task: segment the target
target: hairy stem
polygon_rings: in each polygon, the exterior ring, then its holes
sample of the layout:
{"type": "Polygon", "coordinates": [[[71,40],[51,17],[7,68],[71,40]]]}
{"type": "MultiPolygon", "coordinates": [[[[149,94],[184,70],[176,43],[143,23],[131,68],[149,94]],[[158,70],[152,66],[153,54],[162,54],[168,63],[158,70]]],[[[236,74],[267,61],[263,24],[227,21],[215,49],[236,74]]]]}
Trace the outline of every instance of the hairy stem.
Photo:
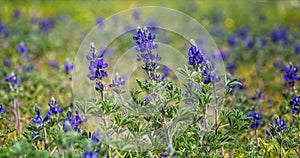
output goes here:
{"type": "Polygon", "coordinates": [[[208,128],[208,123],[207,118],[208,108],[208,104],[206,104],[205,107],[204,120],[204,126],[207,131],[208,128]]]}
{"type": "Polygon", "coordinates": [[[47,134],[46,130],[44,126],[44,124],[42,124],[42,127],[44,135],[43,144],[44,142],[44,149],[47,150],[47,134]]]}
{"type": "Polygon", "coordinates": [[[253,130],[255,131],[255,135],[257,147],[259,147],[259,144],[258,133],[257,129],[253,130]]]}
{"type": "Polygon", "coordinates": [[[19,109],[18,100],[16,97],[13,99],[13,105],[15,117],[15,127],[20,134],[22,131],[22,126],[21,121],[20,117],[21,118],[19,109]]]}

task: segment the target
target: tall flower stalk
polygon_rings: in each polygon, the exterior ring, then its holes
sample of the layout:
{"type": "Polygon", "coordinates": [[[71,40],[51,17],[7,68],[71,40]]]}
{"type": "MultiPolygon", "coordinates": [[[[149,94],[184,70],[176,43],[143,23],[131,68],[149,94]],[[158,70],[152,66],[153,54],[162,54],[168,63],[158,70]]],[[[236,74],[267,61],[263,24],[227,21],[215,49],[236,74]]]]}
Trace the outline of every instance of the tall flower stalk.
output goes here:
{"type": "Polygon", "coordinates": [[[133,36],[133,40],[135,40],[137,45],[136,48],[137,51],[141,53],[137,55],[137,60],[140,61],[144,62],[144,66],[142,67],[145,71],[150,81],[159,81],[160,79],[159,75],[156,73],[157,69],[161,66],[157,63],[162,58],[158,56],[158,53],[154,54],[153,50],[157,50],[158,46],[155,42],[156,36],[153,34],[145,27],[146,28],[138,28],[135,36],[133,36]]]}
{"type": "Polygon", "coordinates": [[[90,71],[88,75],[89,79],[94,82],[95,86],[95,90],[100,93],[101,99],[103,102],[104,100],[104,92],[105,86],[103,82],[103,78],[107,78],[108,76],[107,72],[103,69],[106,69],[108,66],[107,62],[106,64],[103,58],[104,53],[98,54],[97,55],[98,51],[97,51],[94,43],[91,43],[90,46],[90,51],[91,55],[86,56],[87,60],[91,61],[90,62],[89,67],[89,71],[90,71]]]}
{"type": "MultiPolygon", "coordinates": [[[[18,132],[22,132],[22,125],[19,107],[19,104],[17,96],[14,96],[12,99],[13,107],[13,111],[15,123],[15,128],[16,128],[18,132]]],[[[20,83],[19,78],[14,74],[16,73],[11,73],[11,75],[7,76],[5,80],[8,84],[9,82],[9,86],[12,93],[18,93],[19,91],[20,83]]]]}

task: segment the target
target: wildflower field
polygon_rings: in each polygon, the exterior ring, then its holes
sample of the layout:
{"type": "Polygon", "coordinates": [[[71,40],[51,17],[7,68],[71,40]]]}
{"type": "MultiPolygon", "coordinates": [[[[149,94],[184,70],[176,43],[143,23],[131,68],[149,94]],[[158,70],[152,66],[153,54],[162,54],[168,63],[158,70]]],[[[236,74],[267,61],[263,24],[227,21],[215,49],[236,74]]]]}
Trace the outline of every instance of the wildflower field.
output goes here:
{"type": "Polygon", "coordinates": [[[248,157],[287,158],[300,157],[300,1],[207,1],[185,0],[167,1],[158,0],[152,1],[95,1],[58,1],[18,1],[0,0],[0,157],[78,157],[91,158],[176,157],[191,158],[214,157],[248,157]]]}

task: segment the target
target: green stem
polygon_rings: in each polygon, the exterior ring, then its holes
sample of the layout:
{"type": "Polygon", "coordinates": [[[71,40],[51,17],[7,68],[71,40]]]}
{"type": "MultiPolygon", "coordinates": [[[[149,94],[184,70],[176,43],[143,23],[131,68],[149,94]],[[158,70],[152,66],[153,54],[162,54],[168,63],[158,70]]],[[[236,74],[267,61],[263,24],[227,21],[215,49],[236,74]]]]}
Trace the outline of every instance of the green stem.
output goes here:
{"type": "Polygon", "coordinates": [[[280,146],[280,158],[283,158],[282,147],[281,143],[279,144],[280,146]]]}
{"type": "Polygon", "coordinates": [[[44,149],[47,150],[47,134],[46,130],[44,126],[44,122],[42,125],[42,127],[44,135],[43,144],[44,142],[44,149]]]}
{"type": "Polygon", "coordinates": [[[257,147],[259,147],[259,142],[257,129],[253,130],[255,131],[256,143],[257,147]]]}

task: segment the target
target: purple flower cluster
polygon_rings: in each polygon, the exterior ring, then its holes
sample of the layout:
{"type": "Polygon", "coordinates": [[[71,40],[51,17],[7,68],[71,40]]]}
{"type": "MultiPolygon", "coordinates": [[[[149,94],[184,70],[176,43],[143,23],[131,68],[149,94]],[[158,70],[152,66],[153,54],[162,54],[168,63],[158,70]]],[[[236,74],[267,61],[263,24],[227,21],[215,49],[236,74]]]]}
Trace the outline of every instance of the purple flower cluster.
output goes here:
{"type": "Polygon", "coordinates": [[[228,71],[232,74],[234,74],[237,68],[237,64],[234,62],[230,63],[228,63],[227,67],[228,71]]]}
{"type": "Polygon", "coordinates": [[[20,82],[16,75],[13,73],[11,73],[11,75],[6,77],[5,81],[12,84],[12,85],[19,86],[20,84],[20,82]]]}
{"type": "Polygon", "coordinates": [[[4,109],[2,104],[0,104],[0,114],[2,114],[6,113],[6,110],[4,109]]]}
{"type": "Polygon", "coordinates": [[[114,79],[113,79],[111,84],[109,84],[109,87],[114,87],[118,86],[123,85],[125,84],[125,80],[121,77],[119,77],[116,75],[114,79]]]}
{"type": "Polygon", "coordinates": [[[58,101],[56,101],[54,97],[53,96],[48,104],[49,108],[50,106],[50,110],[48,112],[49,115],[57,115],[63,112],[63,111],[59,106],[58,101]]]}
{"type": "Polygon", "coordinates": [[[291,65],[293,64],[289,64],[285,65],[282,69],[283,74],[284,72],[284,77],[283,77],[286,82],[292,87],[294,86],[295,82],[300,80],[300,77],[298,75],[298,67],[296,66],[291,65]]]}
{"type": "Polygon", "coordinates": [[[160,66],[157,62],[162,59],[158,55],[158,53],[154,54],[152,51],[157,49],[159,47],[158,46],[154,41],[156,37],[156,36],[147,30],[147,28],[141,29],[143,28],[138,28],[135,36],[133,36],[133,40],[135,40],[137,45],[136,48],[137,51],[141,53],[142,54],[137,55],[137,60],[139,61],[143,61],[145,64],[142,68],[145,70],[150,80],[152,80],[161,81],[161,77],[157,74],[155,73],[156,71],[160,66]]]}
{"type": "Polygon", "coordinates": [[[179,154],[175,151],[171,152],[171,149],[169,148],[168,147],[167,152],[162,152],[161,155],[163,158],[166,158],[175,157],[179,154]]]}
{"type": "Polygon", "coordinates": [[[199,49],[197,49],[199,48],[192,43],[194,43],[191,39],[191,46],[188,53],[189,59],[189,60],[188,64],[194,66],[192,67],[197,68],[201,65],[202,65],[206,64],[206,60],[204,58],[204,53],[199,49]]]}
{"type": "Polygon", "coordinates": [[[263,100],[265,97],[263,93],[261,91],[257,90],[255,94],[253,95],[252,99],[255,100],[263,100]]]}
{"type": "Polygon", "coordinates": [[[290,102],[291,107],[292,105],[292,113],[295,114],[299,114],[300,110],[300,96],[296,95],[298,96],[295,96],[290,102]]]}
{"type": "Polygon", "coordinates": [[[100,139],[97,133],[94,133],[92,136],[92,141],[96,143],[97,143],[101,140],[100,139]]]}
{"type": "Polygon", "coordinates": [[[68,119],[64,120],[66,121],[70,121],[69,122],[74,130],[79,130],[79,125],[85,122],[87,122],[87,118],[82,114],[80,114],[77,110],[76,113],[73,117],[73,113],[70,111],[68,111],[68,119]]]}
{"type": "Polygon", "coordinates": [[[137,33],[136,31],[136,36],[133,36],[133,40],[135,40],[137,45],[136,50],[140,52],[150,52],[154,49],[157,49],[158,46],[154,41],[156,37],[156,36],[148,31],[147,28],[141,29],[143,28],[138,28],[137,33]]]}
{"type": "Polygon", "coordinates": [[[273,31],[271,35],[271,38],[273,42],[284,42],[288,40],[289,33],[288,29],[284,28],[280,28],[273,30],[273,31]]]}
{"type": "Polygon", "coordinates": [[[25,54],[25,58],[26,60],[30,60],[29,51],[28,49],[22,41],[18,47],[18,51],[17,49],[18,53],[23,54],[25,54]]]}
{"type": "Polygon", "coordinates": [[[28,49],[25,45],[24,43],[20,43],[19,47],[18,48],[18,53],[22,53],[20,54],[24,53],[28,53],[28,49]]]}
{"type": "Polygon", "coordinates": [[[51,31],[54,27],[55,23],[54,19],[49,18],[49,19],[42,20],[39,22],[39,26],[40,30],[41,30],[45,33],[50,33],[51,31]]]}
{"type": "Polygon", "coordinates": [[[83,157],[86,158],[98,158],[98,153],[93,151],[85,151],[83,157]]]}
{"type": "Polygon", "coordinates": [[[256,129],[262,126],[262,123],[258,120],[262,120],[262,118],[261,114],[260,114],[257,112],[253,112],[249,114],[248,113],[247,117],[251,118],[251,123],[250,127],[253,129],[256,129]]]}
{"type": "Polygon", "coordinates": [[[277,118],[276,120],[275,118],[275,123],[273,122],[271,126],[270,131],[267,130],[266,133],[269,137],[271,134],[277,137],[281,131],[282,132],[285,131],[287,129],[286,122],[284,120],[277,118]]]}
{"type": "MultiPolygon", "coordinates": [[[[67,74],[71,73],[69,72],[73,70],[74,70],[75,67],[68,59],[65,66],[64,65],[63,71],[67,74]]],[[[53,63],[51,64],[56,64],[54,63],[53,63]]],[[[54,65],[52,66],[57,66],[55,65],[54,65]]]]}
{"type": "Polygon", "coordinates": [[[287,123],[283,120],[279,119],[277,122],[278,130],[278,132],[285,131],[287,127],[286,124],[287,123]]]}
{"type": "Polygon", "coordinates": [[[34,118],[31,120],[33,123],[41,125],[45,122],[47,122],[51,120],[51,118],[50,114],[47,114],[44,119],[43,119],[41,115],[41,111],[39,107],[37,105],[35,106],[36,118],[34,118]]]}
{"type": "Polygon", "coordinates": [[[203,69],[202,76],[206,76],[205,77],[203,81],[204,84],[208,84],[212,82],[219,82],[221,80],[218,76],[214,71],[214,69],[215,69],[213,65],[210,66],[206,65],[207,66],[203,69]]]}
{"type": "Polygon", "coordinates": [[[108,77],[108,75],[106,71],[103,70],[108,67],[108,64],[104,62],[103,56],[104,54],[102,53],[98,55],[97,56],[97,51],[95,46],[94,43],[91,43],[90,46],[90,51],[91,55],[86,56],[87,60],[91,61],[90,62],[89,67],[90,73],[89,71],[88,77],[92,80],[98,79],[98,80],[102,81],[102,78],[104,78],[108,77]]]}
{"type": "MultiPolygon", "coordinates": [[[[54,60],[50,60],[49,65],[54,68],[57,69],[59,69],[59,63],[58,62],[54,60]]],[[[67,70],[66,68],[68,63],[68,61],[64,69],[64,71],[67,73],[65,70],[67,70]]],[[[68,70],[70,70],[69,68],[71,67],[69,67],[68,70]]]]}
{"type": "Polygon", "coordinates": [[[141,29],[142,28],[138,28],[138,29],[135,36],[133,36],[133,40],[135,40],[137,45],[136,48],[137,51],[142,53],[139,55],[138,56],[138,61],[142,61],[146,63],[155,62],[159,61],[161,58],[157,55],[159,54],[154,54],[153,55],[152,50],[156,50],[158,47],[158,46],[154,41],[156,37],[156,36],[147,30],[147,28],[141,29]]]}
{"type": "Polygon", "coordinates": [[[5,38],[6,37],[9,37],[10,36],[10,32],[4,24],[0,21],[0,35],[3,34],[5,38]]]}
{"type": "Polygon", "coordinates": [[[12,67],[10,66],[12,65],[10,60],[7,58],[3,60],[3,62],[4,66],[8,67],[12,67]]]}

